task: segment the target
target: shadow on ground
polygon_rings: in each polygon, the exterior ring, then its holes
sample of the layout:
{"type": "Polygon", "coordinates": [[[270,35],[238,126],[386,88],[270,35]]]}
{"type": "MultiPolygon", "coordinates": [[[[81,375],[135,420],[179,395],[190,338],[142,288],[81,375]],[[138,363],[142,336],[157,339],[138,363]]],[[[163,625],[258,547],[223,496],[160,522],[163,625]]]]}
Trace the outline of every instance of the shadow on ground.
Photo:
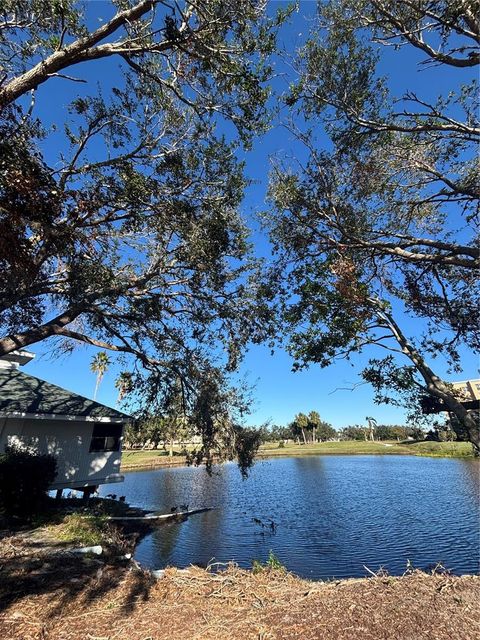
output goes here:
{"type": "Polygon", "coordinates": [[[107,596],[112,590],[116,590],[128,574],[129,590],[122,606],[126,613],[133,611],[136,603],[148,599],[150,588],[155,581],[148,572],[144,572],[124,557],[116,557],[112,553],[103,559],[90,555],[74,555],[64,542],[43,541],[21,534],[0,539],[0,614],[22,600],[31,596],[51,595],[51,602],[56,604],[48,610],[48,617],[52,618],[60,614],[67,606],[83,608],[89,603],[107,596]]]}

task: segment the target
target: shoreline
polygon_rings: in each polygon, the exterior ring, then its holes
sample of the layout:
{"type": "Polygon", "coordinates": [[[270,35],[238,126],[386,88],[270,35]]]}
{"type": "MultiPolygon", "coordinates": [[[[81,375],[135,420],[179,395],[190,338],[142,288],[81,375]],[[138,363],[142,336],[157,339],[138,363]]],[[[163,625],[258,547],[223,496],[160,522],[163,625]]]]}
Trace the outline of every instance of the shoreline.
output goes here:
{"type": "Polygon", "coordinates": [[[56,572],[51,560],[24,571],[18,568],[18,557],[11,563],[2,558],[3,581],[0,587],[0,636],[11,640],[40,639],[48,636],[49,640],[82,640],[124,638],[131,640],[156,639],[247,640],[252,639],[281,640],[341,640],[383,638],[398,640],[431,637],[437,640],[472,640],[480,635],[480,621],[477,608],[480,597],[480,577],[472,575],[455,576],[415,571],[396,577],[383,575],[318,582],[303,579],[282,570],[264,569],[256,572],[243,570],[232,564],[216,574],[194,566],[184,570],[169,567],[155,575],[132,562],[102,562],[99,558],[61,559],[56,572]]]}
{"type": "MultiPolygon", "coordinates": [[[[423,441],[408,444],[384,442],[347,442],[318,443],[314,445],[293,445],[282,447],[260,449],[256,456],[257,460],[285,457],[300,457],[320,455],[330,456],[337,455],[407,455],[419,457],[466,459],[475,459],[469,448],[472,446],[468,443],[448,442],[442,443],[423,441]]],[[[163,468],[188,466],[186,456],[176,455],[172,457],[166,456],[157,450],[124,450],[122,456],[121,472],[126,472],[138,470],[151,470],[163,468]]]]}
{"type": "MultiPolygon", "coordinates": [[[[472,574],[454,576],[442,570],[429,573],[410,569],[401,576],[380,574],[364,577],[313,581],[299,577],[282,568],[261,565],[246,571],[231,563],[216,572],[194,566],[183,569],[146,570],[131,557],[142,535],[162,525],[150,520],[141,524],[135,516],[122,524],[107,517],[96,541],[103,550],[77,554],[80,539],[64,544],[59,527],[14,532],[0,539],[0,637],[12,640],[38,640],[48,636],[49,640],[111,640],[115,638],[144,639],[207,640],[299,640],[341,640],[383,638],[394,640],[432,636],[439,640],[472,640],[480,635],[478,604],[480,600],[480,576],[472,574]]],[[[125,514],[141,516],[145,511],[107,500],[107,508],[125,509],[125,514]]],[[[78,515],[88,521],[92,512],[79,510],[78,515]]]]}

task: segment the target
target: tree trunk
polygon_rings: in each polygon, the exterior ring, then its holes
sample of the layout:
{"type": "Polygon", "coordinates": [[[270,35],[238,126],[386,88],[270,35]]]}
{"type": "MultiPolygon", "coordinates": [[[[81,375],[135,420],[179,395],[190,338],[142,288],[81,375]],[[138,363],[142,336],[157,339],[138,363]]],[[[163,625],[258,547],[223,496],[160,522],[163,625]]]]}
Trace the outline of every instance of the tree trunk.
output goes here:
{"type": "Polygon", "coordinates": [[[98,375],[97,375],[95,387],[94,391],[93,400],[96,400],[97,395],[99,387],[102,377],[98,375]]]}
{"type": "Polygon", "coordinates": [[[303,428],[301,429],[303,438],[304,444],[308,444],[307,443],[305,432],[303,428]]]}
{"type": "Polygon", "coordinates": [[[472,445],[475,457],[480,457],[480,423],[475,417],[473,412],[469,412],[456,397],[451,387],[433,372],[419,353],[407,339],[391,315],[382,310],[376,314],[385,322],[394,335],[403,352],[415,366],[426,384],[425,391],[434,397],[442,400],[445,406],[445,411],[449,411],[454,414],[459,421],[465,428],[468,435],[469,441],[472,445]]]}
{"type": "Polygon", "coordinates": [[[173,457],[173,448],[174,442],[173,438],[171,439],[170,440],[169,457],[173,457]]]}
{"type": "Polygon", "coordinates": [[[316,429],[314,426],[312,429],[312,442],[315,443],[316,443],[316,429]]]}

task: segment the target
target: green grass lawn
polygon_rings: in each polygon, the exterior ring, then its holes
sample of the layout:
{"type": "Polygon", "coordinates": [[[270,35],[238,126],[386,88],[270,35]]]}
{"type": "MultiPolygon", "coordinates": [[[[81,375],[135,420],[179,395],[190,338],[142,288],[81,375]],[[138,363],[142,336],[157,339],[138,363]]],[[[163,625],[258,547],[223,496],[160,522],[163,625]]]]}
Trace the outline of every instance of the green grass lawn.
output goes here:
{"type": "Polygon", "coordinates": [[[145,466],[162,466],[186,461],[185,458],[179,454],[179,451],[174,451],[174,456],[170,457],[166,451],[160,450],[127,450],[122,452],[122,468],[138,467],[145,466]]]}
{"type": "Polygon", "coordinates": [[[404,447],[396,442],[346,441],[338,442],[326,442],[311,444],[287,444],[283,447],[279,447],[277,443],[267,443],[260,448],[259,455],[262,456],[285,455],[294,455],[343,454],[347,455],[354,454],[371,454],[410,453],[407,447],[404,447]]]}
{"type": "MultiPolygon", "coordinates": [[[[380,442],[360,441],[343,441],[339,442],[328,442],[304,445],[294,444],[288,444],[280,448],[277,443],[269,443],[261,446],[257,457],[322,455],[347,455],[372,454],[395,455],[401,454],[440,457],[473,457],[471,444],[464,442],[410,442],[384,441],[380,442]]],[[[182,464],[186,461],[177,451],[173,457],[169,457],[165,451],[157,450],[134,450],[122,452],[122,469],[144,468],[177,464],[182,464]]]]}
{"type": "Polygon", "coordinates": [[[326,455],[383,454],[396,455],[400,454],[438,456],[445,457],[472,457],[472,448],[470,444],[465,442],[407,442],[387,441],[378,442],[364,441],[341,441],[339,442],[330,442],[302,445],[295,444],[287,445],[283,448],[273,443],[264,445],[260,448],[259,456],[292,455],[326,455]]]}
{"type": "Polygon", "coordinates": [[[415,455],[422,455],[448,457],[473,457],[473,452],[472,445],[467,442],[440,442],[426,441],[424,442],[416,442],[405,445],[407,449],[413,449],[415,455]]]}

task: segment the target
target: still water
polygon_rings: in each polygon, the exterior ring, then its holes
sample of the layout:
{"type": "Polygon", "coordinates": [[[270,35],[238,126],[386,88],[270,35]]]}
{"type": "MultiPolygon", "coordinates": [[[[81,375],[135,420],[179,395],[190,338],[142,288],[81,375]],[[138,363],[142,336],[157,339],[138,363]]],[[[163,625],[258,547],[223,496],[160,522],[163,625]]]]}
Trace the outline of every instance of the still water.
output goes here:
{"type": "Polygon", "coordinates": [[[386,456],[315,456],[272,459],[258,462],[244,482],[236,466],[230,463],[219,468],[211,478],[203,468],[175,468],[126,473],[124,485],[105,485],[100,493],[121,492],[130,504],[164,513],[179,505],[187,505],[191,508],[214,507],[213,511],[192,516],[184,522],[165,524],[138,544],[135,558],[148,568],[181,567],[233,560],[243,567],[251,567],[253,559],[264,561],[271,550],[290,571],[309,579],[366,576],[365,566],[376,572],[381,566],[393,575],[403,573],[409,560],[415,567],[427,569],[438,563],[456,573],[479,573],[480,525],[479,462],[474,460],[440,459],[390,455],[386,456]]]}

